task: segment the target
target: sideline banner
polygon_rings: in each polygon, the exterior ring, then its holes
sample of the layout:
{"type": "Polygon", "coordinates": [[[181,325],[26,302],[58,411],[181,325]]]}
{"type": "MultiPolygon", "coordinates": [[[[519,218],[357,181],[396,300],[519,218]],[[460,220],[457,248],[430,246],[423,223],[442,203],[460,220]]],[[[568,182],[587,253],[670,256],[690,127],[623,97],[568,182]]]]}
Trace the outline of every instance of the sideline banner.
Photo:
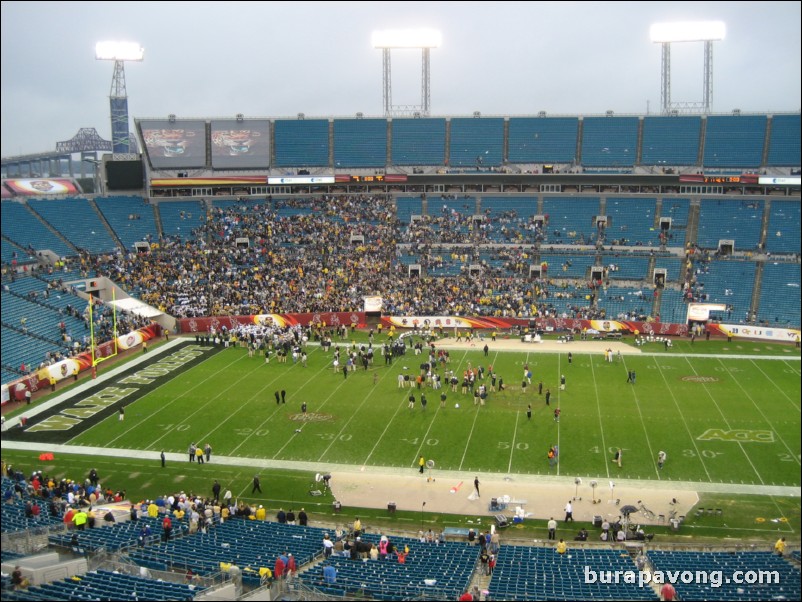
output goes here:
{"type": "Polygon", "coordinates": [[[800,330],[779,328],[765,327],[750,325],[720,324],[711,324],[706,327],[714,334],[720,334],[724,336],[731,336],[735,338],[741,338],[765,340],[788,343],[795,342],[800,335],[800,330]]]}
{"type": "Polygon", "coordinates": [[[324,324],[328,326],[338,326],[345,325],[351,328],[360,328],[366,326],[366,317],[364,312],[322,312],[318,313],[280,314],[265,314],[242,316],[203,317],[193,318],[181,318],[177,322],[180,333],[207,333],[213,329],[217,332],[223,329],[232,330],[240,326],[255,325],[274,325],[278,327],[305,326],[312,324],[324,324]]]}
{"type": "Polygon", "coordinates": [[[462,328],[506,330],[515,327],[529,328],[533,321],[536,329],[546,331],[558,331],[573,330],[577,332],[585,331],[603,333],[624,332],[653,335],[685,336],[688,332],[688,325],[657,322],[644,322],[609,320],[600,320],[540,318],[533,320],[526,318],[507,318],[485,317],[476,318],[448,316],[389,316],[381,318],[383,326],[388,327],[419,329],[434,328],[462,328]]]}

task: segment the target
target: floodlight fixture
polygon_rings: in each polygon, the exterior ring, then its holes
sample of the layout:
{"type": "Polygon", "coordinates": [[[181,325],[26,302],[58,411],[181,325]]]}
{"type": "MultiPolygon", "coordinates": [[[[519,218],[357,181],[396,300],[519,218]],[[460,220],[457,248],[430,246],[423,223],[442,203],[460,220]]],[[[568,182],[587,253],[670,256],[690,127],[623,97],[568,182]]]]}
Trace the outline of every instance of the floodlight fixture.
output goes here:
{"type": "Polygon", "coordinates": [[[432,29],[409,29],[405,30],[388,30],[372,32],[372,47],[382,50],[383,80],[383,104],[385,117],[398,117],[402,116],[417,117],[428,117],[430,113],[431,96],[430,87],[431,72],[430,67],[430,49],[440,47],[443,38],[439,31],[432,29]],[[421,67],[421,105],[393,105],[392,98],[391,53],[392,49],[420,49],[422,58],[421,67]]]}
{"type": "Polygon", "coordinates": [[[373,48],[389,49],[394,48],[439,48],[442,42],[442,36],[441,32],[433,29],[406,29],[402,30],[386,30],[373,32],[371,38],[373,48]]]}
{"type": "Polygon", "coordinates": [[[662,113],[666,115],[678,114],[680,111],[710,113],[712,105],[712,84],[713,42],[723,40],[726,32],[726,25],[720,21],[709,21],[707,22],[691,22],[661,23],[652,25],[650,29],[650,37],[652,42],[662,44],[661,75],[661,105],[662,113]],[[671,86],[670,45],[675,42],[704,42],[704,62],[703,101],[699,103],[671,103],[671,86]]]}
{"type": "Polygon", "coordinates": [[[724,39],[726,31],[725,23],[720,21],[708,21],[706,22],[689,22],[663,23],[653,24],[650,29],[650,37],[652,42],[657,43],[688,42],[707,41],[720,41],[724,39]]]}
{"type": "Polygon", "coordinates": [[[138,43],[111,41],[105,41],[96,43],[95,51],[97,60],[134,61],[142,61],[144,56],[144,50],[138,43]]]}

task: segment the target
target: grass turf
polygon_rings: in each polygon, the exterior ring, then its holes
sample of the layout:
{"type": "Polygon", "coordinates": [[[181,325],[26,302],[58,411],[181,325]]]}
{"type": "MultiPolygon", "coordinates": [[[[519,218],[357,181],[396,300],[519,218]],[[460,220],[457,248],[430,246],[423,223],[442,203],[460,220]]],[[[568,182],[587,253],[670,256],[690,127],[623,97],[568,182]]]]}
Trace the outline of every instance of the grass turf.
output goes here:
{"type": "MultiPolygon", "coordinates": [[[[120,422],[114,407],[80,434],[68,433],[71,444],[120,448],[185,453],[190,442],[211,443],[215,454],[264,458],[266,470],[276,460],[388,466],[414,469],[419,455],[435,460],[438,469],[470,471],[748,484],[800,486],[800,370],[797,350],[785,346],[752,342],[680,341],[668,353],[656,343],[643,349],[655,355],[627,356],[610,365],[599,355],[575,353],[569,366],[565,355],[500,352],[484,357],[481,351],[452,351],[449,368],[460,374],[467,366],[492,365],[508,387],[504,392],[491,393],[486,406],[475,406],[471,394],[454,393],[444,384],[448,403],[441,409],[438,390],[425,389],[429,405],[422,411],[418,389],[414,411],[406,408],[410,389],[398,389],[398,373],[416,374],[423,357],[409,353],[386,368],[380,356],[369,370],[358,370],[345,378],[331,369],[331,355],[310,345],[308,367],[248,357],[244,349],[236,348],[212,354],[152,386],[126,408],[126,421],[120,422]],[[540,379],[553,392],[550,407],[536,391],[540,379]],[[560,464],[550,467],[545,452],[558,443],[560,464]],[[737,354],[788,356],[788,360],[739,359],[737,354]],[[665,468],[658,470],[654,460],[659,449],[669,453],[665,468]],[[612,451],[620,446],[624,451],[621,469],[612,462],[612,451]],[[525,364],[533,373],[531,386],[521,389],[525,364]],[[286,390],[286,404],[275,404],[274,391],[286,390]],[[637,372],[637,385],[625,383],[627,369],[637,372]],[[559,391],[559,375],[566,375],[566,391],[559,391]],[[555,406],[562,409],[559,424],[552,418],[555,406]],[[528,403],[534,409],[531,421],[525,416],[528,403]],[[307,402],[308,415],[301,414],[301,402],[307,402]]],[[[704,495],[699,506],[723,508],[722,516],[687,517],[687,530],[698,536],[747,536],[799,530],[799,498],[704,495]]],[[[129,491],[153,497],[163,488],[204,491],[214,477],[247,488],[251,470],[208,466],[196,475],[194,465],[167,467],[167,475],[154,475],[152,462],[133,460],[129,463],[107,460],[113,474],[119,473],[129,491]]],[[[281,495],[268,494],[274,503],[316,505],[308,496],[309,476],[291,472],[262,473],[280,482],[281,495]]],[[[27,463],[23,452],[4,452],[4,459],[27,463]]],[[[398,520],[374,512],[376,520],[398,520]]],[[[327,501],[320,501],[323,516],[329,511],[327,501]]],[[[60,460],[59,469],[74,475],[60,460]]]]}

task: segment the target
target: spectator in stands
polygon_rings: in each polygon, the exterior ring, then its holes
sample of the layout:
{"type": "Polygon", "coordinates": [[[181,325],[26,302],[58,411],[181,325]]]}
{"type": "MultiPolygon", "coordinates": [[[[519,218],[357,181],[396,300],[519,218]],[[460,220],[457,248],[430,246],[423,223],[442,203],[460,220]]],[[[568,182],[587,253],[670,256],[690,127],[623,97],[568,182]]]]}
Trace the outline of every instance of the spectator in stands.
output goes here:
{"type": "Polygon", "coordinates": [[[80,509],[73,515],[73,521],[77,529],[82,531],[86,529],[89,517],[86,511],[80,509]]]}
{"type": "Polygon", "coordinates": [[[561,555],[564,555],[567,551],[567,546],[566,542],[562,539],[560,539],[556,547],[556,552],[561,555]]]}
{"type": "Polygon", "coordinates": [[[479,561],[480,559],[481,573],[482,575],[487,576],[489,573],[489,569],[488,564],[489,566],[490,554],[484,546],[481,551],[479,561]]]}
{"type": "Polygon", "coordinates": [[[19,590],[25,587],[24,583],[25,579],[23,577],[21,569],[19,565],[17,565],[12,573],[11,578],[11,582],[14,590],[19,590]]]}
{"type": "Polygon", "coordinates": [[[774,550],[777,555],[781,557],[784,555],[786,547],[786,537],[782,537],[775,542],[774,550]]]}
{"type": "Polygon", "coordinates": [[[324,557],[328,558],[332,553],[334,545],[329,536],[327,532],[323,538],[324,553],[324,557]]]}
{"type": "Polygon", "coordinates": [[[163,540],[166,542],[170,540],[172,531],[172,521],[169,515],[164,517],[162,522],[163,534],[163,540]]]}
{"type": "Polygon", "coordinates": [[[676,591],[674,587],[670,582],[666,582],[661,586],[660,591],[660,599],[666,602],[670,602],[675,600],[676,595],[676,591]]]}
{"type": "Polygon", "coordinates": [[[336,582],[337,572],[336,568],[331,564],[327,562],[323,562],[323,576],[325,584],[333,584],[336,582]]]}
{"type": "Polygon", "coordinates": [[[285,572],[286,567],[285,563],[282,558],[280,554],[276,559],[274,567],[274,575],[277,580],[283,579],[285,572]]]}

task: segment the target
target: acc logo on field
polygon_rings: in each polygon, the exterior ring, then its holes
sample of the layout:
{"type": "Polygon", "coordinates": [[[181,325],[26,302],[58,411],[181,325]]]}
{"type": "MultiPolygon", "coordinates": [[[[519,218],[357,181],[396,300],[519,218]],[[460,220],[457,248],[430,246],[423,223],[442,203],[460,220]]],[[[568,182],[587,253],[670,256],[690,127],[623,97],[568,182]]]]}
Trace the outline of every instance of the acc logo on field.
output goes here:
{"type": "Polygon", "coordinates": [[[315,422],[328,421],[333,420],[333,416],[329,414],[309,412],[305,414],[303,413],[297,413],[289,415],[288,418],[293,421],[306,422],[315,422]]]}
{"type": "Polygon", "coordinates": [[[763,430],[736,430],[708,429],[696,439],[702,441],[711,441],[716,440],[720,441],[741,442],[761,442],[770,443],[775,441],[774,435],[773,431],[763,430]]]}
{"type": "Polygon", "coordinates": [[[681,378],[682,381],[691,382],[705,383],[718,382],[720,378],[708,376],[694,375],[689,376],[685,376],[681,378]]]}

